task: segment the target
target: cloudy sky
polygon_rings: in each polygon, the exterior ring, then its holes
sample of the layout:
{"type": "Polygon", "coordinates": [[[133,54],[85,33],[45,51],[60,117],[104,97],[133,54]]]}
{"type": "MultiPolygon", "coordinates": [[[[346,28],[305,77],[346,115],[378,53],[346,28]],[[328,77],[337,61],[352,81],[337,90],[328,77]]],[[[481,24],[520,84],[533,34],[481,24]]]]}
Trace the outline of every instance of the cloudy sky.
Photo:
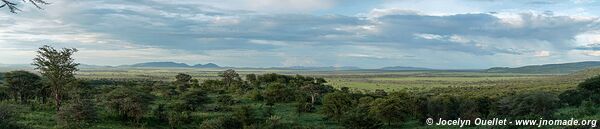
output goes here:
{"type": "Polygon", "coordinates": [[[45,0],[51,3],[39,10],[28,4],[20,4],[23,10],[17,14],[9,13],[7,8],[0,8],[0,64],[26,64],[32,62],[36,48],[46,44],[56,47],[74,47],[80,50],[76,55],[77,61],[85,64],[108,65],[117,65],[153,61],[172,61],[193,64],[210,62],[225,66],[262,67],[289,66],[356,66],[366,68],[374,68],[388,66],[413,66],[454,69],[487,68],[497,66],[517,66],[537,64],[600,60],[600,1],[588,0],[453,0],[250,0],[200,0],[194,1],[168,0],[45,0]]]}

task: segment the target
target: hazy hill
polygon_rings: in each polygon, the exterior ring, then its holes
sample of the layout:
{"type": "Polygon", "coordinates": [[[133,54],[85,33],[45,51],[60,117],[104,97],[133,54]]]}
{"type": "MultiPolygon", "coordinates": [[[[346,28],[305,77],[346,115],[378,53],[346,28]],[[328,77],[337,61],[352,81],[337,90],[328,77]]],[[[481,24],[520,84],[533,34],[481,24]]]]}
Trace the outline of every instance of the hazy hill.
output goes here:
{"type": "Polygon", "coordinates": [[[146,62],[144,63],[139,63],[131,65],[127,65],[130,67],[190,67],[190,66],[184,63],[167,62],[146,62]]]}
{"type": "Polygon", "coordinates": [[[432,70],[434,69],[419,67],[414,67],[398,66],[394,66],[390,67],[384,67],[379,69],[382,70],[400,70],[398,71],[405,70],[432,70]]]}
{"type": "Polygon", "coordinates": [[[219,68],[221,67],[213,63],[209,63],[205,64],[204,65],[202,64],[198,64],[191,67],[198,68],[219,68]]]}
{"type": "Polygon", "coordinates": [[[502,73],[522,73],[543,74],[562,74],[571,73],[582,70],[592,68],[600,68],[600,61],[587,61],[585,62],[579,62],[569,63],[555,64],[533,65],[513,68],[505,67],[496,67],[485,70],[485,72],[502,73]]]}

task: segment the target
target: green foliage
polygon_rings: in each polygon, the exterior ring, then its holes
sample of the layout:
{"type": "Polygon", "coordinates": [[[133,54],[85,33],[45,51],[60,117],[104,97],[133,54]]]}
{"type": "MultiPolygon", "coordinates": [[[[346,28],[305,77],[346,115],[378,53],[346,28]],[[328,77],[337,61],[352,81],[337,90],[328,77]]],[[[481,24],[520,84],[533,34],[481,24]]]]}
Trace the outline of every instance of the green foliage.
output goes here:
{"type": "Polygon", "coordinates": [[[235,109],[233,113],[233,117],[238,121],[242,123],[242,124],[246,126],[254,124],[257,119],[255,114],[253,110],[250,106],[242,106],[240,107],[235,109]]]}
{"type": "Polygon", "coordinates": [[[217,97],[217,101],[219,105],[224,106],[230,106],[235,104],[239,102],[232,97],[233,96],[227,95],[221,95],[217,97]]]}
{"type": "Polygon", "coordinates": [[[506,97],[502,99],[498,102],[499,113],[502,115],[518,116],[537,115],[542,116],[546,118],[550,117],[555,110],[559,107],[559,100],[557,96],[553,94],[545,92],[532,92],[534,93],[529,93],[506,97]]]}
{"type": "Polygon", "coordinates": [[[186,108],[187,109],[191,111],[197,110],[199,108],[204,104],[210,101],[210,99],[209,99],[204,91],[197,89],[196,89],[186,92],[180,96],[180,100],[182,100],[186,108]]]}
{"type": "Polygon", "coordinates": [[[154,99],[152,95],[139,91],[138,89],[126,87],[119,87],[104,95],[104,100],[103,104],[109,109],[116,113],[124,119],[134,120],[136,122],[142,118],[148,110],[149,106],[154,99]]]}
{"type": "Polygon", "coordinates": [[[14,108],[15,107],[4,104],[0,104],[0,128],[5,129],[21,129],[26,128],[26,127],[17,123],[15,119],[16,115],[14,111],[14,108]]]}
{"type": "Polygon", "coordinates": [[[588,99],[586,98],[590,96],[586,94],[586,93],[576,89],[571,89],[573,90],[569,90],[565,91],[558,96],[560,100],[561,103],[566,104],[569,106],[576,106],[580,105],[582,101],[588,99]]]}
{"type": "Polygon", "coordinates": [[[64,48],[61,50],[57,50],[52,47],[45,45],[37,51],[38,55],[34,59],[34,63],[31,65],[34,65],[36,70],[38,70],[48,81],[48,83],[53,94],[57,111],[59,111],[61,106],[63,93],[65,89],[64,90],[64,86],[76,78],[74,76],[76,70],[78,71],[77,67],[79,64],[74,62],[73,54],[78,50],[74,48],[64,48]]]}
{"type": "Polygon", "coordinates": [[[407,98],[393,97],[390,97],[386,98],[379,98],[372,102],[369,112],[378,119],[389,123],[394,122],[398,122],[406,120],[410,118],[412,109],[410,108],[414,107],[412,103],[408,101],[409,99],[407,98]]]}
{"type": "Polygon", "coordinates": [[[314,104],[307,102],[299,102],[301,103],[297,103],[296,106],[296,111],[299,113],[305,113],[314,112],[316,109],[314,105],[314,104]]]}
{"type": "Polygon", "coordinates": [[[600,93],[600,76],[597,76],[587,79],[583,82],[579,83],[578,88],[582,89],[583,90],[589,91],[593,93],[600,93]]]}
{"type": "Polygon", "coordinates": [[[259,90],[255,89],[255,90],[248,91],[246,96],[252,100],[257,101],[263,101],[264,99],[263,94],[262,96],[261,90],[259,90]]]}
{"type": "Polygon", "coordinates": [[[339,92],[333,92],[335,93],[326,94],[323,99],[322,113],[326,115],[327,117],[332,118],[336,120],[340,120],[346,111],[349,111],[355,105],[351,95],[349,93],[339,92]]]}
{"type": "Polygon", "coordinates": [[[182,73],[180,73],[174,78],[176,78],[176,82],[175,80],[174,83],[178,92],[183,92],[187,91],[187,89],[191,87],[191,83],[192,77],[190,75],[182,73]]]}
{"type": "Polygon", "coordinates": [[[291,87],[287,87],[283,84],[277,83],[272,83],[274,84],[269,84],[264,92],[264,95],[265,99],[268,103],[272,103],[289,102],[295,99],[295,94],[296,92],[291,87]]]}
{"type": "MultiPolygon", "coordinates": [[[[167,117],[169,125],[172,127],[170,128],[186,128],[186,126],[184,126],[192,121],[191,113],[188,111],[179,112],[175,111],[170,111],[172,112],[168,112],[168,117],[167,117]]],[[[188,126],[187,128],[189,128],[188,126]]]]}
{"type": "Polygon", "coordinates": [[[15,100],[19,99],[21,103],[26,103],[27,101],[28,100],[37,96],[41,96],[43,87],[41,84],[41,77],[35,74],[25,71],[13,71],[11,72],[5,73],[4,82],[7,87],[8,87],[8,91],[15,100]]]}
{"type": "Polygon", "coordinates": [[[232,118],[232,116],[225,116],[221,117],[203,121],[201,125],[200,126],[201,129],[241,129],[243,126],[241,122],[236,120],[237,119],[232,118]]]}
{"type": "Polygon", "coordinates": [[[98,119],[98,115],[97,115],[95,106],[91,99],[74,99],[65,105],[65,107],[58,112],[58,118],[59,124],[62,128],[66,128],[79,129],[86,128],[90,126],[95,123],[98,119]]]}
{"type": "Polygon", "coordinates": [[[341,120],[341,125],[342,125],[347,129],[379,129],[382,125],[380,121],[371,116],[366,113],[368,111],[358,109],[354,109],[345,114],[344,116],[341,120]]]}

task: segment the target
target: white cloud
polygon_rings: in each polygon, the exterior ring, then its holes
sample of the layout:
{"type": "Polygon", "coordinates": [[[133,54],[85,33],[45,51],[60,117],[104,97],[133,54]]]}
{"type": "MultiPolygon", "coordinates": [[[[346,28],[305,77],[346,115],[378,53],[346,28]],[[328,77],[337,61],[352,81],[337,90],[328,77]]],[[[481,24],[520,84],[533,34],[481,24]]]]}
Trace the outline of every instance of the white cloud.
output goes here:
{"type": "Polygon", "coordinates": [[[539,51],[535,52],[533,56],[538,57],[547,57],[551,55],[552,54],[548,51],[539,51]]]}

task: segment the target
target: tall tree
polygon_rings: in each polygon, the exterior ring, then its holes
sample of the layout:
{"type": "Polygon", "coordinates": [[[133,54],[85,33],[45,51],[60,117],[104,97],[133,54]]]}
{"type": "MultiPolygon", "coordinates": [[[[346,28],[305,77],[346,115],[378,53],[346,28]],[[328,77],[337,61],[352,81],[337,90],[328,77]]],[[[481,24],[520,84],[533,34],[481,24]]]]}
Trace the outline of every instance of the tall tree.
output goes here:
{"type": "Polygon", "coordinates": [[[231,84],[237,81],[241,81],[241,79],[239,75],[236,71],[232,69],[229,69],[225,71],[220,74],[221,78],[222,76],[223,81],[229,89],[230,86],[231,88],[231,84]]]}
{"type": "MultiPolygon", "coordinates": [[[[8,7],[7,8],[11,11],[9,12],[16,13],[18,11],[20,11],[21,10],[17,7],[19,0],[1,0],[2,4],[0,4],[0,8],[8,7]]],[[[40,5],[44,5],[51,4],[43,0],[22,0],[24,4],[28,2],[34,5],[36,8],[41,9],[42,9],[40,5]]]]}
{"type": "Polygon", "coordinates": [[[190,85],[192,78],[193,77],[187,74],[181,73],[180,73],[175,77],[176,79],[176,81],[174,82],[176,86],[178,91],[181,92],[185,92],[189,88],[191,84],[190,85]]]}
{"type": "Polygon", "coordinates": [[[40,92],[42,88],[41,83],[41,79],[38,75],[25,71],[13,71],[11,72],[5,73],[5,78],[4,78],[6,85],[7,85],[10,92],[15,100],[20,99],[21,104],[26,102],[28,98],[32,98],[33,97],[40,92]]]}
{"type": "Polygon", "coordinates": [[[36,66],[35,70],[38,70],[47,79],[49,84],[51,88],[52,94],[54,97],[57,112],[58,110],[59,112],[62,101],[64,86],[70,82],[75,79],[74,75],[77,70],[77,66],[80,64],[74,62],[73,54],[79,50],[72,48],[64,48],[61,50],[57,50],[49,46],[45,45],[37,51],[38,55],[34,58],[34,62],[32,65],[36,66]]]}

